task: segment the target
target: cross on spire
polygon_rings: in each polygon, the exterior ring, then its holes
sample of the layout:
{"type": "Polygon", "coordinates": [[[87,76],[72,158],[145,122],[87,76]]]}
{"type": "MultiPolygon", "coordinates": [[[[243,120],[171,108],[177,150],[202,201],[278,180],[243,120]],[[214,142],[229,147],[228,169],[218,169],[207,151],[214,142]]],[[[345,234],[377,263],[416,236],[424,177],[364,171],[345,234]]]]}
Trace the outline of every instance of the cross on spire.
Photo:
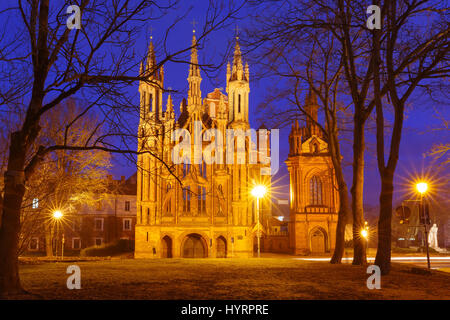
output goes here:
{"type": "Polygon", "coordinates": [[[149,28],[150,34],[150,38],[152,41],[153,37],[152,32],[153,32],[153,28],[151,25],[149,28]]]}
{"type": "Polygon", "coordinates": [[[195,33],[195,25],[199,23],[197,22],[194,18],[191,23],[193,26],[193,33],[195,33]]]}
{"type": "Polygon", "coordinates": [[[237,24],[235,28],[234,31],[235,29],[236,39],[239,39],[239,30],[240,30],[237,24]]]}

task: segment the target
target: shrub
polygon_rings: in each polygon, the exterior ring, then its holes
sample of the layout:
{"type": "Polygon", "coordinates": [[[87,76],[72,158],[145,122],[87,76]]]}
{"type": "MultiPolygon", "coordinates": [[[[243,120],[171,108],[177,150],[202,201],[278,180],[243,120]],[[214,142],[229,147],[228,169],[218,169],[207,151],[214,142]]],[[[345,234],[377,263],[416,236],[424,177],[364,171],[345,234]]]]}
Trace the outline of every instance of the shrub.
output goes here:
{"type": "Polygon", "coordinates": [[[417,251],[417,249],[415,248],[396,247],[392,247],[392,248],[391,252],[394,253],[406,254],[407,253],[416,253],[417,251]]]}
{"type": "Polygon", "coordinates": [[[85,257],[90,256],[95,256],[99,257],[119,255],[120,254],[134,251],[134,241],[124,239],[120,239],[112,243],[106,244],[99,246],[94,246],[85,248],[81,250],[80,255],[85,257]]]}

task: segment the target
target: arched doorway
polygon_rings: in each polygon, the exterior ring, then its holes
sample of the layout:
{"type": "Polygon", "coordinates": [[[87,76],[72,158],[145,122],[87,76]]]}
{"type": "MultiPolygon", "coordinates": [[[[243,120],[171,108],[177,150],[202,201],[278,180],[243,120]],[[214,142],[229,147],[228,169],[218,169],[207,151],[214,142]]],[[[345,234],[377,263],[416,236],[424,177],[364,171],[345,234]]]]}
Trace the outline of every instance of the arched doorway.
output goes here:
{"type": "Polygon", "coordinates": [[[311,241],[311,252],[314,253],[325,253],[326,251],[326,236],[324,232],[324,231],[319,228],[315,228],[311,233],[310,239],[311,241]]]}
{"type": "Polygon", "coordinates": [[[182,250],[182,254],[183,258],[204,258],[208,255],[207,254],[205,243],[203,239],[200,235],[196,234],[189,234],[186,238],[184,242],[182,250]]]}
{"type": "Polygon", "coordinates": [[[216,257],[219,258],[226,258],[227,250],[226,241],[224,237],[221,236],[216,239],[216,257]]]}
{"type": "Polygon", "coordinates": [[[167,235],[163,237],[161,245],[162,246],[161,255],[162,258],[172,258],[172,239],[168,236],[167,235]]]}

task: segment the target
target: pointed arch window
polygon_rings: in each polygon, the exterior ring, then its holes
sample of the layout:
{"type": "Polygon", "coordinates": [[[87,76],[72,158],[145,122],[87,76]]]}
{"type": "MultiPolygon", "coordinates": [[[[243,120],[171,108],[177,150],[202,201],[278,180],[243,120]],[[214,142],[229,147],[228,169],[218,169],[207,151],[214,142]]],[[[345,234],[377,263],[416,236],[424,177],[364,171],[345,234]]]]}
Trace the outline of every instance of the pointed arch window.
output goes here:
{"type": "Polygon", "coordinates": [[[204,187],[198,186],[198,209],[199,213],[204,213],[206,210],[206,188],[204,187]]]}
{"type": "MultiPolygon", "coordinates": [[[[165,210],[166,213],[171,213],[172,210],[171,205],[171,198],[170,198],[169,198],[166,205],[165,210]]],[[[169,184],[171,183],[167,184],[166,189],[166,196],[170,196],[171,197],[171,195],[169,195],[169,193],[171,189],[171,184],[169,184]]]]}
{"type": "Polygon", "coordinates": [[[145,91],[144,90],[143,94],[142,109],[143,107],[142,118],[145,120],[146,119],[147,107],[146,108],[147,102],[147,95],[145,91]]]}
{"type": "Polygon", "coordinates": [[[153,108],[153,104],[152,106],[153,100],[153,95],[151,92],[149,95],[147,107],[146,109],[148,110],[145,112],[151,112],[153,108]]]}
{"type": "Polygon", "coordinates": [[[190,164],[185,162],[183,164],[183,177],[187,177],[186,176],[189,172],[190,168],[190,164]]]}
{"type": "Polygon", "coordinates": [[[321,205],[323,204],[322,183],[320,178],[316,175],[311,178],[310,183],[310,204],[315,205],[321,205]]]}
{"type": "Polygon", "coordinates": [[[238,113],[241,113],[241,96],[242,95],[238,94],[238,113]]]}
{"type": "Polygon", "coordinates": [[[187,187],[183,189],[183,212],[190,212],[190,199],[191,201],[190,187],[187,187]]]}

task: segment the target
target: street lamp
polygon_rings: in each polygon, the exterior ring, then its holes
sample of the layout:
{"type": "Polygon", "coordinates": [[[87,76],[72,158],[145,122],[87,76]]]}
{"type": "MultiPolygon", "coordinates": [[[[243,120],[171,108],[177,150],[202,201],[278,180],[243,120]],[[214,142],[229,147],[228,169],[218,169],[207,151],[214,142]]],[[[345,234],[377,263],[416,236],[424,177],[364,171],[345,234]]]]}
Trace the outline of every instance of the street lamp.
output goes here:
{"type": "Polygon", "coordinates": [[[421,215],[423,219],[423,222],[425,234],[425,241],[426,245],[427,261],[428,269],[430,269],[431,268],[430,263],[429,248],[428,239],[428,233],[427,226],[428,220],[425,213],[424,196],[428,189],[428,183],[427,183],[423,181],[416,183],[416,189],[420,194],[420,204],[419,215],[421,215]]]}
{"type": "Polygon", "coordinates": [[[53,213],[53,218],[55,218],[57,220],[61,219],[63,215],[61,211],[59,210],[55,210],[53,213]]]}
{"type": "Polygon", "coordinates": [[[362,228],[360,232],[361,236],[365,239],[366,243],[366,255],[367,253],[369,237],[369,227],[367,222],[366,220],[364,228],[362,228]]]}
{"type": "Polygon", "coordinates": [[[260,209],[259,202],[260,198],[264,197],[267,191],[266,187],[262,185],[257,185],[252,189],[251,193],[256,199],[256,203],[257,223],[257,254],[259,259],[260,257],[260,239],[261,235],[260,226],[260,219],[259,215],[260,215],[259,211],[260,209]]]}
{"type": "MultiPolygon", "coordinates": [[[[59,232],[59,223],[63,216],[63,214],[61,210],[55,210],[54,212],[53,210],[52,216],[54,219],[56,223],[56,259],[57,257],[57,252],[59,232]]],[[[63,239],[62,246],[64,246],[64,241],[63,239]]],[[[63,249],[62,247],[62,251],[63,253],[63,249]]]]}
{"type": "Polygon", "coordinates": [[[428,190],[428,184],[425,182],[420,182],[416,184],[416,188],[418,192],[422,195],[428,190]]]}

